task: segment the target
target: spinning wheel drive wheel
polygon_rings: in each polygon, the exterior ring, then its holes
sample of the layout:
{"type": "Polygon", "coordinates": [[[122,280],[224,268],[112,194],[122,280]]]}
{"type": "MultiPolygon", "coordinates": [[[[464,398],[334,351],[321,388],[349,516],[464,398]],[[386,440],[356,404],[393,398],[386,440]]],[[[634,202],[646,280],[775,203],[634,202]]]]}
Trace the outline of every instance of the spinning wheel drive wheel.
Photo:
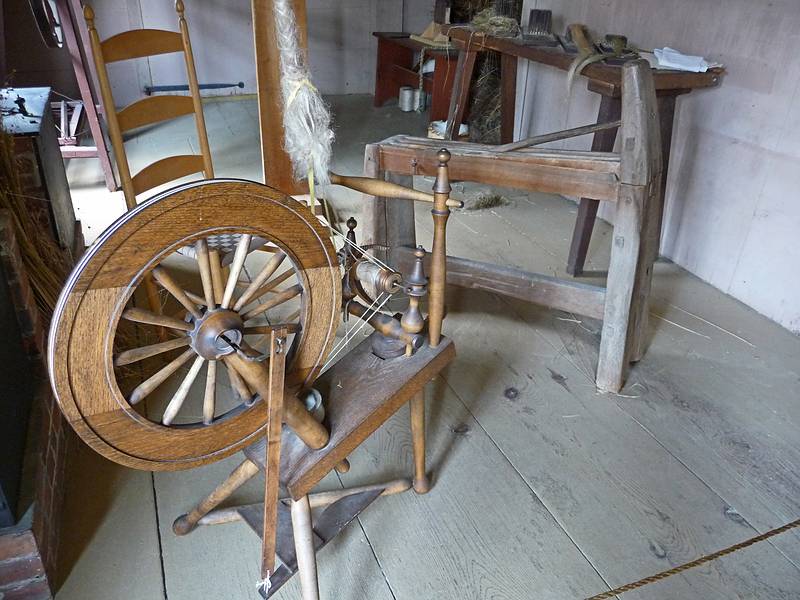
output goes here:
{"type": "Polygon", "coordinates": [[[102,235],[75,269],[61,295],[51,326],[48,358],[53,389],[64,414],[82,438],[105,457],[128,466],[148,470],[179,470],[197,466],[228,456],[263,435],[267,422],[266,403],[254,394],[226,358],[237,351],[264,355],[271,329],[279,324],[288,328],[286,390],[289,395],[313,385],[333,345],[341,303],[341,272],[328,231],[303,204],[267,187],[252,182],[219,180],[185,185],[161,194],[126,214],[102,235]],[[151,275],[163,294],[161,315],[143,308],[146,304],[138,287],[151,275]]]}

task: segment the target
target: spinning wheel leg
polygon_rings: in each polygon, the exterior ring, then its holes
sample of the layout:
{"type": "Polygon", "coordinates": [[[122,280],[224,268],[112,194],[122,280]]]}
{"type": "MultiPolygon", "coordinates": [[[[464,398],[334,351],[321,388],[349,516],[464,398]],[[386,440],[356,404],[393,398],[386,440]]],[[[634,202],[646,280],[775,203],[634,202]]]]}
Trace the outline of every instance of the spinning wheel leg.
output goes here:
{"type": "Polygon", "coordinates": [[[187,514],[178,517],[173,524],[173,530],[176,535],[186,535],[194,530],[202,518],[211,511],[259,472],[259,467],[249,459],[244,461],[212,492],[187,514]]]}
{"type": "Polygon", "coordinates": [[[292,502],[291,509],[292,525],[295,543],[295,547],[303,600],[319,600],[319,591],[316,560],[312,527],[311,510],[308,495],[292,502]]]}
{"type": "Polygon", "coordinates": [[[413,484],[414,489],[417,494],[424,494],[430,491],[430,483],[426,473],[425,452],[425,406],[424,391],[420,391],[410,400],[411,424],[415,470],[413,484]]]}

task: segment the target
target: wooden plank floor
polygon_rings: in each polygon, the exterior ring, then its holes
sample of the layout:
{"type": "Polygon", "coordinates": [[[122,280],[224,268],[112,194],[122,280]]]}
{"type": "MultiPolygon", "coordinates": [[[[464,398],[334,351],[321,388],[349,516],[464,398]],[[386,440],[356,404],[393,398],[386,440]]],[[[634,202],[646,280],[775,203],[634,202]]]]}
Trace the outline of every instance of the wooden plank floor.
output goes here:
{"type": "MultiPolygon", "coordinates": [[[[322,597],[353,600],[583,598],[695,558],[797,518],[800,511],[800,339],[666,261],[656,266],[649,351],[619,395],[598,395],[593,384],[600,323],[480,292],[451,289],[446,333],[457,341],[458,359],[428,390],[429,461],[436,485],[428,496],[409,494],[380,499],[319,555],[322,597]]],[[[183,539],[171,534],[171,521],[236,466],[236,458],[190,472],[152,475],[115,467],[82,447],[75,452],[69,489],[63,584],[57,600],[255,598],[258,540],[244,525],[205,528],[183,539]]],[[[451,253],[562,276],[576,206],[560,198],[507,192],[508,204],[454,214],[448,246],[451,253]]],[[[697,570],[627,595],[623,599],[724,598],[777,599],[800,598],[800,534],[789,533],[697,570]]],[[[392,108],[372,109],[370,97],[334,98],[338,127],[337,170],[359,173],[364,143],[400,132],[422,132],[424,120],[392,108]]],[[[219,176],[259,177],[253,101],[208,103],[209,134],[219,176]]],[[[324,480],[327,489],[383,480],[408,473],[412,462],[407,408],[402,410],[353,455],[351,472],[324,480]]],[[[69,169],[81,215],[97,233],[114,217],[112,202],[99,212],[101,180],[88,161],[73,161],[69,169]]],[[[191,122],[154,130],[132,142],[134,160],[191,144],[191,122]]],[[[590,251],[588,269],[602,272],[608,261],[608,226],[599,226],[590,251]]],[[[344,216],[358,212],[358,196],[337,189],[331,193],[344,216]]],[[[420,243],[429,244],[431,228],[428,210],[417,210],[420,243]]],[[[256,502],[261,483],[256,480],[238,492],[235,501],[256,502]]],[[[277,597],[297,598],[300,586],[292,580],[277,597]]]]}

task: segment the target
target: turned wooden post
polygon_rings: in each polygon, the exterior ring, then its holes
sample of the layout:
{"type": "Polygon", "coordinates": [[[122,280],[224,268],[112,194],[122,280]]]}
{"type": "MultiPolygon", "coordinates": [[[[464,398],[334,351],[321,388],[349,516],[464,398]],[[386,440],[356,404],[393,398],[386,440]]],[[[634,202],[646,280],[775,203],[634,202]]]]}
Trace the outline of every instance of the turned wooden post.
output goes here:
{"type": "Polygon", "coordinates": [[[124,142],[113,101],[113,96],[105,61],[103,57],[102,43],[94,23],[95,15],[92,7],[87,4],[83,10],[89,35],[93,58],[97,74],[109,137],[111,140],[126,204],[128,210],[135,208],[136,204],[134,187],[124,146],[124,142]]]}
{"type": "Polygon", "coordinates": [[[437,347],[440,341],[445,304],[446,270],[446,227],[450,212],[448,205],[449,196],[451,189],[447,165],[452,155],[445,149],[441,149],[438,154],[439,163],[436,181],[433,188],[435,201],[432,212],[434,224],[434,232],[430,271],[429,304],[429,337],[431,347],[437,347]]]}
{"type": "Polygon", "coordinates": [[[214,178],[214,174],[202,103],[187,22],[185,18],[184,0],[176,0],[175,6],[179,19],[179,25],[183,42],[188,84],[193,102],[196,128],[204,166],[204,176],[208,179],[214,178]]]}
{"type": "Polygon", "coordinates": [[[414,461],[415,473],[414,471],[413,487],[416,493],[420,494],[424,494],[430,491],[430,483],[426,471],[425,448],[425,405],[424,390],[421,390],[410,400],[411,426],[414,461]]]}
{"type": "Polygon", "coordinates": [[[304,496],[298,500],[292,502],[291,509],[292,524],[301,590],[303,600],[319,600],[319,591],[316,560],[313,535],[311,509],[308,496],[304,496]]]}

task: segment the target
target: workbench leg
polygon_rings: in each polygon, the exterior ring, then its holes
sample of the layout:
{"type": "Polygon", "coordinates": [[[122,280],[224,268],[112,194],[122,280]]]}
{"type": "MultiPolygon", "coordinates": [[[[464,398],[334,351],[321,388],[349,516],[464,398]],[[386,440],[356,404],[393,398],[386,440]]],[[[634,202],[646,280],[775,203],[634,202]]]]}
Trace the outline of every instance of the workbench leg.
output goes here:
{"type": "Polygon", "coordinates": [[[649,276],[644,278],[642,287],[637,290],[638,301],[633,332],[635,336],[632,347],[631,362],[638,362],[644,355],[647,343],[647,331],[649,315],[652,268],[659,254],[665,204],[666,192],[676,99],[676,94],[657,96],[659,112],[662,159],[663,168],[657,191],[650,200],[645,221],[645,233],[643,241],[643,255],[641,259],[650,271],[649,276]]]}
{"type": "Polygon", "coordinates": [[[380,107],[389,99],[398,97],[400,85],[394,77],[393,64],[409,69],[413,67],[414,53],[412,49],[394,43],[390,40],[378,37],[378,42],[374,102],[374,107],[380,107]]]}
{"type": "Polygon", "coordinates": [[[430,483],[426,472],[425,445],[425,403],[424,390],[420,390],[410,401],[411,427],[415,470],[413,482],[414,491],[418,494],[424,494],[430,491],[430,483]]]}
{"type": "Polygon", "coordinates": [[[596,384],[601,391],[617,393],[622,388],[627,370],[631,339],[630,331],[634,324],[637,280],[640,276],[640,261],[647,194],[646,187],[621,184],[612,239],[612,246],[606,292],[606,297],[598,363],[596,384]]]}
{"type": "Polygon", "coordinates": [[[435,57],[435,68],[433,76],[432,96],[430,118],[431,121],[437,121],[446,120],[449,115],[449,110],[450,100],[456,77],[456,70],[453,66],[450,56],[446,54],[437,54],[435,57]]]}
{"type": "Polygon", "coordinates": [[[450,140],[457,139],[460,126],[467,115],[471,84],[477,56],[477,51],[460,51],[456,68],[454,85],[452,90],[446,128],[445,139],[450,140]]]}
{"type": "MultiPolygon", "coordinates": [[[[586,258],[599,205],[597,200],[586,198],[581,198],[571,244],[567,267],[567,271],[570,275],[579,276],[583,273],[586,258]]],[[[597,121],[601,123],[619,120],[621,115],[621,98],[602,95],[597,121]]],[[[616,128],[597,132],[593,136],[592,151],[613,152],[617,132],[616,128]]]]}
{"type": "MultiPolygon", "coordinates": [[[[361,243],[368,246],[373,244],[372,253],[391,266],[396,265],[397,261],[392,255],[391,250],[402,247],[415,247],[416,243],[413,201],[373,197],[364,204],[362,215],[361,243]]],[[[388,180],[409,187],[413,187],[413,177],[384,172],[380,164],[379,145],[368,145],[365,150],[364,176],[381,180],[388,180]]]]}
{"type": "Polygon", "coordinates": [[[506,144],[514,141],[514,137],[517,79],[518,57],[507,54],[501,54],[501,144],[506,144]]]}
{"type": "Polygon", "coordinates": [[[292,502],[291,509],[292,526],[295,543],[295,548],[302,595],[302,600],[319,600],[319,591],[316,558],[314,544],[314,536],[312,528],[312,521],[311,510],[308,495],[292,502]]]}

